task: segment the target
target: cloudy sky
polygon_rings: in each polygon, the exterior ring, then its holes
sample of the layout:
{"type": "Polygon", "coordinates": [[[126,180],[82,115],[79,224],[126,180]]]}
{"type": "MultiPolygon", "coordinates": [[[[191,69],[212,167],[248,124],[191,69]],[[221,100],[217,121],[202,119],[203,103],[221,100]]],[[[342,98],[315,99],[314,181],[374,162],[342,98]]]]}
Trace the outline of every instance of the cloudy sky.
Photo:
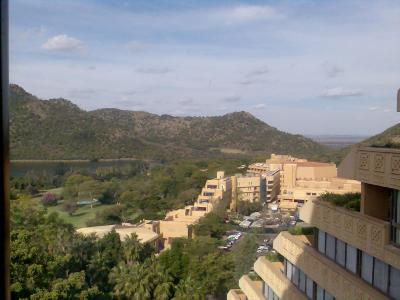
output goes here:
{"type": "Polygon", "coordinates": [[[33,94],[42,98],[65,97],[87,110],[108,107],[133,110],[143,110],[159,114],[186,115],[219,115],[234,111],[248,111],[271,125],[288,132],[306,134],[375,134],[398,122],[400,115],[395,112],[395,94],[400,85],[400,1],[332,0],[267,1],[167,0],[98,1],[92,0],[12,0],[10,4],[10,80],[20,85],[33,94]]]}

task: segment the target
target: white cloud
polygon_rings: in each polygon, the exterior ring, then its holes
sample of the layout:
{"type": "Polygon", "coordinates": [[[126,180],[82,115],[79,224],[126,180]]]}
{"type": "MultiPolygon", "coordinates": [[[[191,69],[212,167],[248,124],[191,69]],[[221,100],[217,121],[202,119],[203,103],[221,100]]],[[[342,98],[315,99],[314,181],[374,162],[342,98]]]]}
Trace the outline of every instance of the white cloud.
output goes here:
{"type": "Polygon", "coordinates": [[[267,106],[263,103],[259,103],[259,104],[252,105],[251,108],[256,109],[261,109],[266,107],[267,106]]]}
{"type": "Polygon", "coordinates": [[[63,34],[62,35],[58,35],[53,37],[49,39],[42,45],[42,49],[50,51],[60,52],[77,53],[81,53],[85,52],[87,48],[84,42],[76,38],[68,36],[69,35],[63,34]]]}
{"type": "Polygon", "coordinates": [[[264,84],[269,82],[269,80],[261,79],[253,78],[255,79],[251,78],[253,79],[246,79],[238,81],[235,83],[242,85],[247,85],[260,84],[264,84]]]}
{"type": "Polygon", "coordinates": [[[369,107],[368,110],[371,111],[375,111],[379,110],[379,107],[375,106],[371,106],[373,107],[369,107]]]}
{"type": "Polygon", "coordinates": [[[322,97],[331,98],[336,98],[353,97],[357,97],[362,95],[362,92],[358,90],[352,89],[347,89],[343,87],[333,87],[335,88],[330,88],[326,89],[322,92],[320,96],[322,97]]]}
{"type": "Polygon", "coordinates": [[[240,5],[227,9],[223,9],[217,12],[215,16],[229,24],[236,23],[241,23],[254,21],[275,19],[281,15],[272,7],[267,5],[240,5]]]}
{"type": "Polygon", "coordinates": [[[146,74],[166,74],[172,72],[172,71],[170,68],[166,67],[142,67],[137,69],[136,72],[146,74]]]}

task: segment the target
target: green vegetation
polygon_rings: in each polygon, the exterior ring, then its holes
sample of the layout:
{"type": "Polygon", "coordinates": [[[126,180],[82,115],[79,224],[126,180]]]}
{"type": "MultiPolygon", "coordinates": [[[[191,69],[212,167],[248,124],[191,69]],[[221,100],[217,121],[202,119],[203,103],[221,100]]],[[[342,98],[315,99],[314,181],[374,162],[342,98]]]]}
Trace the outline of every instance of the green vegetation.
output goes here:
{"type": "Polygon", "coordinates": [[[200,219],[198,223],[193,226],[193,229],[196,236],[208,236],[214,238],[220,239],[225,233],[227,228],[226,227],[224,221],[224,219],[214,213],[209,213],[200,219]]]}
{"type": "Polygon", "coordinates": [[[235,256],[217,250],[218,240],[210,237],[198,237],[192,240],[180,239],[174,241],[170,250],[163,251],[157,258],[151,246],[140,244],[134,234],[122,243],[114,230],[99,240],[93,236],[85,237],[76,233],[71,225],[66,223],[55,213],[48,213],[45,208],[30,205],[25,200],[12,201],[11,228],[11,262],[12,298],[47,299],[191,299],[222,298],[230,288],[236,286],[235,267],[235,256]]]}
{"type": "Polygon", "coordinates": [[[237,167],[248,162],[246,160],[228,159],[215,159],[207,161],[188,161],[172,162],[158,165],[150,169],[144,162],[137,161],[118,167],[99,168],[91,172],[86,170],[80,173],[72,173],[68,172],[61,175],[50,175],[44,172],[28,172],[25,176],[11,179],[11,183],[14,199],[23,199],[35,205],[41,205],[46,190],[58,199],[56,205],[47,207],[49,212],[58,212],[63,220],[72,224],[77,228],[87,226],[111,224],[122,222],[135,222],[142,218],[153,219],[163,219],[167,211],[183,207],[194,202],[207,179],[215,176],[217,170],[224,169],[228,175],[237,173],[237,167]],[[88,203],[87,205],[77,205],[82,201],[88,203]],[[92,205],[92,199],[99,199],[96,203],[92,205]],[[63,186],[55,188],[59,184],[63,186]]]}
{"type": "Polygon", "coordinates": [[[293,227],[290,227],[288,230],[289,233],[293,235],[313,235],[314,233],[314,228],[312,227],[308,227],[297,226],[293,227]]]}
{"type": "Polygon", "coordinates": [[[320,196],[321,201],[326,201],[331,203],[337,206],[339,206],[352,210],[356,211],[360,211],[360,204],[361,194],[359,193],[347,193],[342,195],[329,193],[320,196]]]}
{"type": "Polygon", "coordinates": [[[289,153],[304,157],[325,153],[327,148],[305,137],[282,132],[259,120],[247,112],[236,112],[217,117],[175,117],[167,115],[160,116],[143,112],[124,111],[116,109],[103,109],[87,112],[65,99],[54,99],[42,101],[28,93],[19,86],[10,85],[10,136],[12,159],[89,159],[94,161],[101,158],[116,158],[129,157],[153,159],[161,161],[186,158],[236,157],[265,156],[271,153],[289,153]]]}
{"type": "Polygon", "coordinates": [[[237,206],[237,212],[242,215],[247,216],[254,212],[258,212],[262,210],[262,204],[259,202],[240,201],[238,201],[237,206]]]}
{"type": "Polygon", "coordinates": [[[234,262],[235,268],[235,277],[238,281],[243,274],[249,273],[253,266],[257,258],[256,251],[258,246],[256,237],[252,234],[245,234],[237,243],[233,248],[233,250],[230,255],[231,255],[234,262]]]}
{"type": "Polygon", "coordinates": [[[397,124],[387,129],[383,132],[368,139],[362,142],[361,144],[365,145],[369,145],[375,147],[396,148],[400,148],[400,124],[397,124]]]}
{"type": "Polygon", "coordinates": [[[273,251],[269,252],[265,255],[265,257],[266,259],[272,262],[283,262],[284,258],[283,256],[276,252],[271,252],[273,251]]]}

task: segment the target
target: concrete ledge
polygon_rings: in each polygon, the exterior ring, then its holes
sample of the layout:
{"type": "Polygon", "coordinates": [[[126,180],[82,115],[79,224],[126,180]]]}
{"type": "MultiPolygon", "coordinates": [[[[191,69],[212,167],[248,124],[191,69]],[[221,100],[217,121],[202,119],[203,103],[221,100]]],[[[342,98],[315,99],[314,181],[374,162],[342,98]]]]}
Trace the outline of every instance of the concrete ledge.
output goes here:
{"type": "Polygon", "coordinates": [[[314,200],[305,204],[299,211],[300,219],[326,232],[351,245],[399,269],[400,269],[400,249],[395,247],[390,244],[390,223],[364,214],[340,207],[331,204],[320,200],[314,200]]]}
{"type": "Polygon", "coordinates": [[[274,241],[274,248],[289,261],[298,267],[308,276],[318,284],[325,289],[338,300],[356,299],[371,300],[383,300],[389,298],[358,277],[324,256],[311,247],[287,232],[281,232],[274,241]]]}
{"type": "Polygon", "coordinates": [[[240,278],[239,282],[239,286],[244,293],[246,295],[248,300],[265,300],[265,297],[263,296],[262,287],[262,282],[260,281],[254,281],[247,275],[245,275],[240,278]]]}
{"type": "Polygon", "coordinates": [[[245,294],[240,290],[230,290],[227,295],[227,300],[245,300],[246,298],[245,294]]]}
{"type": "Polygon", "coordinates": [[[254,268],[257,273],[268,285],[281,300],[290,300],[294,299],[299,300],[307,300],[306,295],[296,288],[285,276],[279,266],[275,263],[271,262],[264,257],[257,258],[254,268]]]}

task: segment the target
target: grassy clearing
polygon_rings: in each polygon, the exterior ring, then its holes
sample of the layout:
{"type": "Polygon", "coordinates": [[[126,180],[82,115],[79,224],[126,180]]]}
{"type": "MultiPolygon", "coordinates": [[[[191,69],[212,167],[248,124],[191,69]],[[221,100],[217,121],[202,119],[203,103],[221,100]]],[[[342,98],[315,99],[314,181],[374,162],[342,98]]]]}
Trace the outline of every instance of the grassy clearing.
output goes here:
{"type": "Polygon", "coordinates": [[[53,212],[57,212],[61,218],[67,222],[72,224],[76,228],[86,227],[87,226],[86,222],[94,218],[97,212],[100,212],[107,208],[115,206],[114,204],[107,205],[103,204],[101,205],[97,205],[92,208],[88,205],[79,207],[76,212],[72,215],[62,210],[62,206],[60,205],[49,207],[48,210],[49,213],[53,212]]]}
{"type": "MultiPolygon", "coordinates": [[[[115,206],[117,204],[104,205],[106,204],[100,204],[96,205],[91,208],[90,205],[80,206],[72,216],[67,212],[63,211],[62,204],[56,206],[52,206],[47,208],[49,213],[53,212],[57,212],[62,219],[67,222],[71,224],[76,228],[86,227],[87,226],[86,222],[94,218],[97,212],[100,212],[107,208],[115,206]]],[[[31,198],[30,201],[35,205],[41,205],[41,195],[36,197],[31,198]]],[[[63,187],[57,188],[46,191],[57,195],[61,195],[63,187]]]]}

